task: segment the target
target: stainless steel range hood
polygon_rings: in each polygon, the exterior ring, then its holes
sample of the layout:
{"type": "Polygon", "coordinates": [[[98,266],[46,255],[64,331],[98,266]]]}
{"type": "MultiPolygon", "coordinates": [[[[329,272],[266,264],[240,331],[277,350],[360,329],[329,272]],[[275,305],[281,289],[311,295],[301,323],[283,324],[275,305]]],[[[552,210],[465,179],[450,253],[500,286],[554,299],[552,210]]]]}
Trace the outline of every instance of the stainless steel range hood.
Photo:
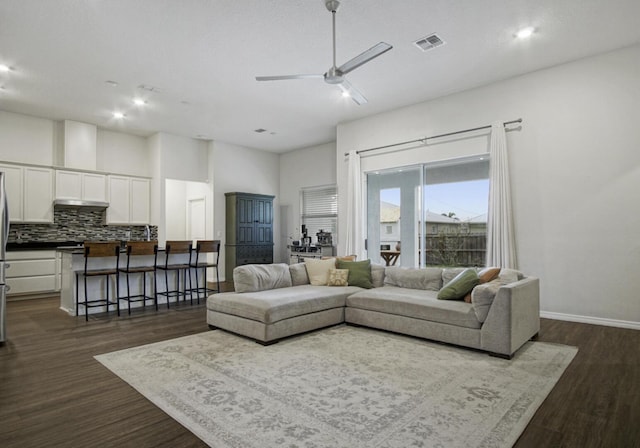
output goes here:
{"type": "Polygon", "coordinates": [[[96,201],[91,201],[68,199],[56,199],[54,202],[54,207],[61,208],[81,208],[89,210],[101,210],[105,209],[110,206],[108,202],[96,201]]]}

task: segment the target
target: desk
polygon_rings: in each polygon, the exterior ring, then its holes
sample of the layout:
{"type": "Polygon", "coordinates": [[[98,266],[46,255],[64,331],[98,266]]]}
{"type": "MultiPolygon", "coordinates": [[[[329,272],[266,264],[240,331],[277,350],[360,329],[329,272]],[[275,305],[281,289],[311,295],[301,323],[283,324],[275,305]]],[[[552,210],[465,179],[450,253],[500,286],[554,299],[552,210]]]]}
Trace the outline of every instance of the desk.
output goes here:
{"type": "Polygon", "coordinates": [[[382,258],[385,262],[387,267],[388,266],[392,266],[396,263],[399,256],[401,252],[400,251],[388,250],[379,251],[382,258]]]}

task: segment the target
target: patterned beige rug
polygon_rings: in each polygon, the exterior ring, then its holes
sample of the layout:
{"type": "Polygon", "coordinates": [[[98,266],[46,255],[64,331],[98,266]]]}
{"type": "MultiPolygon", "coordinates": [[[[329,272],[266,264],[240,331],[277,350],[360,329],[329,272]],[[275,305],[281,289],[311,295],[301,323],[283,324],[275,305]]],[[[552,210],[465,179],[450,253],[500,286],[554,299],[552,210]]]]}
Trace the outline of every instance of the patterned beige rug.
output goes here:
{"type": "Polygon", "coordinates": [[[339,326],[288,339],[267,347],[222,331],[209,332],[97,356],[96,359],[212,447],[362,448],[425,447],[508,447],[513,445],[577,352],[577,348],[539,342],[527,343],[510,362],[481,353],[368,329],[339,326]]]}

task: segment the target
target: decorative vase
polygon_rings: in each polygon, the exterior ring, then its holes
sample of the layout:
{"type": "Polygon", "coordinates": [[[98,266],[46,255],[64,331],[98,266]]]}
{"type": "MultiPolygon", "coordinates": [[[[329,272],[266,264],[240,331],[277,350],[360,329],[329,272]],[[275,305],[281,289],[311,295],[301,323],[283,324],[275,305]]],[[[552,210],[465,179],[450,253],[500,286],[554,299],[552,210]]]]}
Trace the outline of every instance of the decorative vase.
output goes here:
{"type": "Polygon", "coordinates": [[[401,251],[401,243],[402,242],[398,241],[395,247],[395,250],[399,252],[401,251]]]}

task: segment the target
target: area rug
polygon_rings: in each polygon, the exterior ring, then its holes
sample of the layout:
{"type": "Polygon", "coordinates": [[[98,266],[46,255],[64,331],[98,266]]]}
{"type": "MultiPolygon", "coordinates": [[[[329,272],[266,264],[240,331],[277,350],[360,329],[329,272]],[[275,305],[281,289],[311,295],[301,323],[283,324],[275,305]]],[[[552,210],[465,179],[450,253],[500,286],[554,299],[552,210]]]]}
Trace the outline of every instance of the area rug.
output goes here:
{"type": "Polygon", "coordinates": [[[291,338],[266,347],[241,337],[218,330],[97,356],[97,360],[212,447],[254,448],[277,447],[295,448],[508,447],[513,445],[577,352],[575,347],[530,341],[510,360],[494,358],[482,353],[374,330],[343,325],[291,338]]]}

